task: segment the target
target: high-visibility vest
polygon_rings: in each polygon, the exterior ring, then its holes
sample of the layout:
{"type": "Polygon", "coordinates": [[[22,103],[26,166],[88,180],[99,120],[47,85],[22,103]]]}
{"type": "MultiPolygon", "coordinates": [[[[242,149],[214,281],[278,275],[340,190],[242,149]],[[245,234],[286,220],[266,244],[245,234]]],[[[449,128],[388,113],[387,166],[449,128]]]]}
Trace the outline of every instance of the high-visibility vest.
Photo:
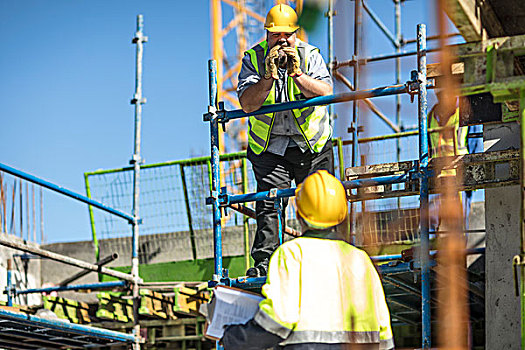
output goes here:
{"type": "MultiPolygon", "coordinates": [[[[326,143],[330,138],[332,132],[327,111],[325,106],[316,106],[292,110],[296,124],[311,150],[316,153],[320,152],[326,143]]],[[[255,154],[259,154],[265,151],[269,144],[269,140],[274,120],[275,113],[263,114],[249,117],[249,127],[248,142],[251,149],[255,154]]],[[[268,47],[267,42],[263,41],[244,53],[250,55],[251,62],[260,76],[264,76],[265,72],[265,58],[268,47]]],[[[301,70],[306,73],[307,71],[307,57],[314,50],[318,48],[296,39],[296,49],[300,58],[301,70]]],[[[295,101],[300,99],[304,99],[304,97],[292,78],[288,77],[286,82],[289,101],[295,101]]],[[[275,104],[276,88],[275,80],[269,94],[263,104],[264,105],[275,104]]]]}
{"type": "Polygon", "coordinates": [[[432,158],[441,157],[463,155],[468,154],[467,141],[468,127],[459,127],[459,108],[457,108],[454,114],[449,119],[445,125],[440,125],[435,116],[435,106],[429,114],[428,128],[433,129],[443,127],[453,127],[453,130],[444,130],[437,132],[430,133],[429,135],[431,143],[431,154],[432,158]]]}
{"type": "Polygon", "coordinates": [[[297,238],[282,245],[275,251],[270,260],[266,284],[262,287],[262,293],[267,298],[260,302],[258,310],[254,318],[257,323],[265,329],[285,339],[281,345],[312,343],[380,343],[380,349],[389,349],[394,346],[389,312],[382,285],[377,272],[368,255],[363,251],[341,240],[310,237],[297,238]]]}

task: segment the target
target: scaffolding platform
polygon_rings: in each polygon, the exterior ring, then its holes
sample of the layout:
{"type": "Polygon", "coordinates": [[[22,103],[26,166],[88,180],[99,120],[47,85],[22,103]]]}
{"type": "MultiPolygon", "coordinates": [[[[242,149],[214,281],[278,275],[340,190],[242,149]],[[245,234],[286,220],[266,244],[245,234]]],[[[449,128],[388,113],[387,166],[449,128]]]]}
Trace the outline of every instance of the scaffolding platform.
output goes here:
{"type": "MultiPolygon", "coordinates": [[[[439,172],[440,164],[451,164],[449,168],[440,168],[445,170],[454,169],[458,172],[456,187],[461,191],[503,186],[519,185],[519,150],[500,151],[470,154],[455,157],[439,158],[430,159],[428,171],[432,174],[439,172]]],[[[419,195],[419,180],[418,175],[419,161],[409,161],[352,167],[345,170],[346,180],[366,179],[387,176],[408,174],[405,181],[395,184],[365,185],[354,191],[349,195],[349,201],[353,202],[357,201],[399,197],[404,196],[419,195]]],[[[438,192],[439,185],[436,181],[436,177],[430,176],[429,181],[429,189],[430,193],[438,192]]]]}
{"type": "Polygon", "coordinates": [[[133,344],[134,340],[134,336],[129,334],[70,323],[70,322],[59,320],[51,320],[4,309],[0,309],[0,348],[9,349],[18,349],[22,350],[29,349],[62,349],[66,348],[71,349],[97,348],[119,345],[133,344]]]}

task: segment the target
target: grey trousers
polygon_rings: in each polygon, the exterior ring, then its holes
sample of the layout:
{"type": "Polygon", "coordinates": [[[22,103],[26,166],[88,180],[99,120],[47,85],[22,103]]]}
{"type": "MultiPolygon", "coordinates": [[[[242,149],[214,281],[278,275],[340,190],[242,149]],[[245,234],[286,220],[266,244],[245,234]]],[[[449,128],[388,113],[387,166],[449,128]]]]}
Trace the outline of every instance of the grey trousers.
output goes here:
{"type": "MultiPolygon", "coordinates": [[[[283,189],[291,187],[292,179],[298,185],[310,174],[318,170],[326,170],[332,174],[334,173],[333,143],[329,140],[320,153],[302,152],[299,147],[288,147],[283,157],[266,151],[257,156],[248,147],[247,156],[252,165],[257,183],[257,191],[267,191],[273,188],[283,189]]],[[[277,248],[279,244],[277,214],[273,201],[256,201],[256,214],[257,228],[251,252],[256,267],[262,265],[266,271],[270,256],[277,248]]],[[[286,198],[283,202],[283,214],[288,202],[286,198]]],[[[282,218],[284,228],[284,214],[282,218]]]]}

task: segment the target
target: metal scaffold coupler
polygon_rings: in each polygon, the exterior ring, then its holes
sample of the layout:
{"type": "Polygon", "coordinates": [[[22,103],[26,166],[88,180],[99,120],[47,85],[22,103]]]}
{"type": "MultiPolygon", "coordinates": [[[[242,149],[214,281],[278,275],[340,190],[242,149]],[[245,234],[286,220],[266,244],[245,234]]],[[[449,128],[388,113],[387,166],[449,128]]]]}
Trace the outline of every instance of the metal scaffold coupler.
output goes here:
{"type": "Polygon", "coordinates": [[[136,36],[132,38],[132,43],[135,44],[139,42],[143,43],[148,42],[148,36],[143,35],[143,33],[141,32],[136,32],[135,35],[136,36]]]}
{"type": "Polygon", "coordinates": [[[411,80],[405,83],[407,92],[410,96],[410,100],[412,104],[413,103],[416,95],[418,94],[419,90],[419,86],[421,82],[418,71],[414,70],[412,71],[411,72],[411,80]]]}

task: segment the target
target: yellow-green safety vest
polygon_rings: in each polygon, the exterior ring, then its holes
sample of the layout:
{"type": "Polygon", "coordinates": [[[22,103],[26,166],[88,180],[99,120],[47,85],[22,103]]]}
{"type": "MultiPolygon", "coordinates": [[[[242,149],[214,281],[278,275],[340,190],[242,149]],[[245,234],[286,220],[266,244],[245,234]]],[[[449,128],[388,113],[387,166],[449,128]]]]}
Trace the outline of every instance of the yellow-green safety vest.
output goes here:
{"type": "MultiPolygon", "coordinates": [[[[326,143],[330,138],[332,132],[327,111],[325,105],[292,110],[296,124],[311,150],[316,153],[320,152],[326,143]]],[[[269,144],[269,140],[274,120],[275,113],[268,113],[249,117],[249,125],[248,142],[251,149],[257,155],[265,151],[269,144]]],[[[268,48],[267,42],[263,41],[244,53],[250,55],[250,60],[258,74],[262,77],[265,75],[265,58],[268,48]]],[[[306,73],[307,71],[307,55],[318,48],[296,39],[296,49],[300,58],[301,70],[306,73]]],[[[305,98],[291,77],[287,78],[287,90],[290,101],[294,101],[305,98]]],[[[263,105],[275,104],[276,89],[276,85],[274,80],[272,88],[263,105]]]]}
{"type": "Polygon", "coordinates": [[[267,298],[260,302],[258,310],[254,318],[257,323],[267,330],[285,339],[281,345],[310,343],[379,343],[381,349],[391,349],[394,345],[389,312],[380,278],[368,255],[363,251],[341,240],[306,237],[299,237],[282,245],[275,251],[270,260],[266,284],[262,288],[262,293],[267,298]]]}
{"type": "Polygon", "coordinates": [[[429,123],[428,127],[431,129],[442,127],[446,127],[455,128],[452,130],[444,130],[437,132],[430,133],[429,135],[431,143],[431,154],[432,158],[441,157],[463,155],[468,154],[467,141],[468,127],[459,127],[459,109],[458,107],[453,115],[452,115],[444,126],[439,124],[435,116],[435,106],[429,114],[429,123]]]}

